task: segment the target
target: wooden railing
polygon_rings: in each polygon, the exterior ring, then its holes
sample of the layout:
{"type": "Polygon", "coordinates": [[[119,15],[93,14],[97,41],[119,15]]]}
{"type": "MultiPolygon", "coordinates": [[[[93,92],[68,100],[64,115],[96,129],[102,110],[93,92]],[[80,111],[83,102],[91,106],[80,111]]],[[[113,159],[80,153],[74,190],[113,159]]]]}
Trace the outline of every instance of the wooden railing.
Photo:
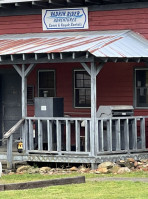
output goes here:
{"type": "MultiPolygon", "coordinates": [[[[34,152],[41,151],[46,151],[55,153],[59,154],[70,153],[76,154],[77,153],[87,154],[91,155],[91,135],[90,128],[91,122],[90,118],[37,118],[34,117],[30,118],[26,118],[26,128],[28,128],[28,134],[25,133],[24,136],[29,136],[24,138],[25,146],[25,150],[34,152]],[[26,140],[30,141],[27,144],[26,140]]],[[[131,152],[138,151],[146,149],[146,126],[148,126],[148,117],[120,117],[116,118],[112,118],[108,119],[104,118],[96,118],[95,145],[95,155],[98,155],[102,153],[110,153],[131,152]]]]}
{"type": "Polygon", "coordinates": [[[24,125],[23,124],[25,120],[26,119],[22,119],[18,121],[9,131],[4,134],[4,139],[8,140],[7,141],[7,168],[12,168],[12,149],[13,139],[13,135],[16,131],[16,130],[22,126],[20,125],[24,125]]]}
{"type": "Polygon", "coordinates": [[[60,155],[62,153],[77,153],[86,152],[88,155],[90,151],[90,118],[70,118],[72,117],[66,118],[43,118],[29,117],[31,118],[26,118],[26,120],[24,124],[24,128],[25,130],[23,135],[24,149],[29,152],[36,152],[40,151],[44,152],[44,151],[52,153],[56,153],[60,155]]]}
{"type": "Polygon", "coordinates": [[[12,165],[12,136],[16,129],[22,125],[22,131],[23,149],[25,154],[32,153],[44,153],[54,155],[61,155],[68,154],[77,156],[82,155],[90,157],[96,157],[100,155],[119,153],[121,154],[125,153],[129,153],[140,152],[146,151],[146,136],[148,136],[148,117],[130,117],[106,118],[96,118],[96,129],[94,137],[96,139],[92,141],[91,122],[91,118],[74,118],[70,117],[58,118],[51,118],[27,117],[21,120],[11,129],[4,136],[7,141],[7,146],[8,166],[11,167],[12,165]],[[93,152],[91,151],[93,148],[93,152]]]}
{"type": "Polygon", "coordinates": [[[97,155],[101,154],[110,153],[122,153],[127,152],[129,153],[139,151],[144,151],[146,148],[146,132],[148,137],[148,117],[117,117],[119,118],[103,119],[97,119],[96,128],[96,136],[95,143],[97,155]]]}

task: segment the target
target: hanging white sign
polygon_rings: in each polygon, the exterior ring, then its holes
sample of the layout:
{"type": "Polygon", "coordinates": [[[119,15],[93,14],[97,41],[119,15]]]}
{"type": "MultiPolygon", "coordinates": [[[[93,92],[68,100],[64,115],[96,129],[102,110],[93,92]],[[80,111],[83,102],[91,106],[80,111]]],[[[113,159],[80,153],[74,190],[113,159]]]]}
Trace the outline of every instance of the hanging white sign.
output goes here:
{"type": "Polygon", "coordinates": [[[55,9],[46,9],[42,10],[42,18],[43,30],[53,30],[70,29],[88,29],[88,8],[86,7],[84,8],[73,8],[55,9]]]}

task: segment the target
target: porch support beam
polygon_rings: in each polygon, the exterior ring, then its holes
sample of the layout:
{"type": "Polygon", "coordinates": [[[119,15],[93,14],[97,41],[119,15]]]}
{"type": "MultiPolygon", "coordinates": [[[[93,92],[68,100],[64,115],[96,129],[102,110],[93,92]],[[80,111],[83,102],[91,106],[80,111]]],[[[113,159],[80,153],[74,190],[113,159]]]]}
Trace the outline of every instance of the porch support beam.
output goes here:
{"type": "Polygon", "coordinates": [[[97,74],[96,69],[96,65],[93,61],[91,64],[91,136],[90,134],[91,138],[90,136],[91,145],[90,147],[91,151],[91,155],[93,156],[97,155],[95,153],[95,133],[96,127],[95,129],[96,117],[96,78],[97,74]]]}
{"type": "Polygon", "coordinates": [[[100,63],[97,67],[97,72],[96,70],[97,75],[96,73],[97,76],[103,67],[104,65],[103,61],[102,63],[100,63]]]}
{"type": "MultiPolygon", "coordinates": [[[[96,95],[96,78],[99,73],[103,67],[105,63],[99,63],[99,65],[94,62],[91,62],[90,68],[86,63],[81,63],[81,64],[88,73],[90,74],[91,78],[91,124],[90,133],[91,131],[90,140],[90,148],[91,156],[96,156],[97,154],[96,147],[98,144],[98,140],[96,140],[97,135],[98,131],[97,127],[96,129],[97,124],[96,117],[97,104],[96,95]]],[[[95,168],[97,165],[94,163],[92,163],[92,169],[96,169],[95,168]]]]}
{"type": "Polygon", "coordinates": [[[87,64],[85,63],[81,63],[81,64],[86,71],[87,71],[90,76],[91,74],[91,70],[87,64]]]}
{"type": "Polygon", "coordinates": [[[21,77],[22,81],[22,89],[21,87],[22,91],[22,118],[26,117],[27,115],[27,77],[32,70],[34,68],[35,64],[30,64],[27,68],[27,70],[25,64],[23,64],[20,66],[19,66],[15,64],[13,66],[18,73],[21,77]]]}

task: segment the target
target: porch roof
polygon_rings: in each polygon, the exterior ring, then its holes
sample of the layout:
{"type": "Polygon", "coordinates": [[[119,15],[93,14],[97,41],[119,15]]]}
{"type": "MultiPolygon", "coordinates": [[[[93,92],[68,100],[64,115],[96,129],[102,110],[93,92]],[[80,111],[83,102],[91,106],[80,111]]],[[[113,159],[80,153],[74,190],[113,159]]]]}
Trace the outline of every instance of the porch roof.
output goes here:
{"type": "MultiPolygon", "coordinates": [[[[9,62],[10,63],[14,63],[19,60],[20,61],[26,61],[30,59],[34,62],[39,61],[44,58],[44,62],[47,58],[48,61],[56,58],[57,57],[61,60],[71,54],[70,58],[74,60],[78,57],[82,56],[90,61],[89,57],[96,57],[105,61],[108,59],[115,61],[123,60],[128,61],[146,61],[148,58],[148,41],[141,35],[132,31],[128,30],[124,30],[120,31],[94,31],[72,32],[46,33],[24,34],[18,34],[0,35],[0,64],[9,62]]],[[[29,60],[28,63],[32,63],[29,60]]]]}

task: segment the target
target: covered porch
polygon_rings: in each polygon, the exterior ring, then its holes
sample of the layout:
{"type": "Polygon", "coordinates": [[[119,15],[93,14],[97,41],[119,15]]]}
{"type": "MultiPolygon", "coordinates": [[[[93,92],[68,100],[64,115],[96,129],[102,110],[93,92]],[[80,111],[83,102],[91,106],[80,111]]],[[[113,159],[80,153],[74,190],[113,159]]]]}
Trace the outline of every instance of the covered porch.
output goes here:
{"type": "Polygon", "coordinates": [[[22,84],[22,116],[21,120],[8,131],[4,134],[4,139],[7,139],[7,155],[3,154],[0,157],[3,159],[8,158],[8,167],[12,168],[12,162],[17,160],[22,161],[60,162],[65,163],[90,163],[93,169],[99,163],[105,160],[117,160],[129,157],[142,158],[148,158],[147,152],[146,139],[148,134],[147,130],[148,124],[148,116],[131,116],[113,117],[109,118],[105,117],[99,118],[96,114],[98,108],[97,105],[96,88],[97,88],[96,78],[99,73],[106,63],[110,62],[119,63],[126,63],[133,62],[138,63],[143,62],[147,62],[148,52],[147,53],[148,42],[141,36],[131,31],[102,31],[100,32],[95,31],[91,32],[54,33],[54,35],[49,33],[36,35],[32,34],[1,36],[0,41],[3,47],[0,51],[0,65],[12,65],[21,77],[22,84]],[[90,76],[91,82],[91,117],[27,117],[27,77],[37,63],[72,63],[74,62],[80,63],[90,76]],[[18,128],[20,129],[23,146],[23,154],[13,154],[12,146],[14,141],[13,136],[18,128]],[[44,135],[46,134],[47,141],[44,144],[44,135]],[[74,143],[71,142],[72,137],[74,137],[74,143]],[[46,127],[46,133],[44,130],[46,127]]]}

